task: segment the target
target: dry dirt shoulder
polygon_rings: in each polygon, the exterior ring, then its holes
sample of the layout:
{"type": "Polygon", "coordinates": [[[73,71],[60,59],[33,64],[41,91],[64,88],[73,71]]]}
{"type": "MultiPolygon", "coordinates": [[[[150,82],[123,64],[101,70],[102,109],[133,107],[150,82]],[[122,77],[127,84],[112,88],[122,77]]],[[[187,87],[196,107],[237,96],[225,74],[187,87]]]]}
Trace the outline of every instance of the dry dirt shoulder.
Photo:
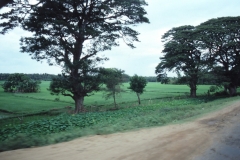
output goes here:
{"type": "MultiPolygon", "coordinates": [[[[149,160],[170,160],[193,159],[200,160],[204,158],[207,159],[207,156],[211,156],[210,152],[215,151],[218,145],[217,141],[221,141],[221,136],[230,137],[233,132],[229,132],[236,127],[240,121],[240,101],[238,101],[225,108],[207,115],[192,122],[189,122],[182,124],[171,125],[167,126],[140,130],[131,132],[111,134],[111,135],[99,135],[81,138],[71,141],[48,146],[10,151],[0,153],[0,159],[3,160],[58,160],[72,159],[103,160],[149,160]]],[[[238,151],[240,152],[240,147],[238,151]]]]}

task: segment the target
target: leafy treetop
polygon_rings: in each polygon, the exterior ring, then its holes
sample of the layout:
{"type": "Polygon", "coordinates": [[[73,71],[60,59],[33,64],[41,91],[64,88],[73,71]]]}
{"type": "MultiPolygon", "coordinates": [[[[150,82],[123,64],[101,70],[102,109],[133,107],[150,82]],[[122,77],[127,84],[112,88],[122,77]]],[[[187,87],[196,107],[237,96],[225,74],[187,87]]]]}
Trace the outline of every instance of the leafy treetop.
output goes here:
{"type": "Polygon", "coordinates": [[[130,85],[129,89],[130,89],[137,94],[138,100],[139,105],[141,103],[140,98],[140,93],[141,95],[144,91],[144,87],[145,88],[147,84],[147,80],[143,77],[142,76],[134,75],[134,76],[130,78],[130,85]]]}

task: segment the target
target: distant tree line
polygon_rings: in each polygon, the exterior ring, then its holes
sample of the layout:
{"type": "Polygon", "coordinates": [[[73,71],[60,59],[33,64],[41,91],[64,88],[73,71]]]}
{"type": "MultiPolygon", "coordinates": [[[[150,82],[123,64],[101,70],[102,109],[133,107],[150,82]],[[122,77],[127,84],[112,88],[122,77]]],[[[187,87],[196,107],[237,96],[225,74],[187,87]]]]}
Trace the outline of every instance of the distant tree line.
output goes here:
{"type": "Polygon", "coordinates": [[[157,82],[157,77],[155,76],[147,76],[143,77],[148,81],[146,82],[157,82]]]}
{"type": "MultiPolygon", "coordinates": [[[[213,75],[213,74],[209,72],[210,73],[206,73],[202,75],[200,75],[202,76],[198,78],[197,84],[200,85],[215,85],[219,83],[219,79],[213,75]]],[[[183,84],[187,85],[188,84],[188,80],[186,76],[184,75],[179,75],[176,77],[166,77],[165,80],[161,80],[160,78],[160,82],[163,84],[174,84],[178,85],[179,84],[183,84]],[[165,82],[167,83],[164,83],[165,82]]]]}
{"type": "MultiPolygon", "coordinates": [[[[52,79],[57,77],[57,75],[45,73],[41,74],[36,73],[32,74],[24,74],[27,76],[31,79],[36,80],[47,81],[51,81],[52,79]]],[[[12,73],[0,73],[0,81],[6,81],[11,74],[12,76],[12,73]]],[[[125,83],[129,82],[131,77],[131,76],[125,73],[122,73],[122,82],[125,83]]],[[[157,82],[157,77],[155,76],[147,76],[143,77],[148,81],[146,82],[157,82]]]]}
{"type": "MultiPolygon", "coordinates": [[[[144,76],[144,78],[145,78],[147,82],[157,82],[157,77],[155,76],[144,76]]],[[[122,78],[123,78],[123,82],[129,82],[131,77],[132,76],[126,75],[128,74],[123,73],[122,78]]]]}
{"type": "MultiPolygon", "coordinates": [[[[45,73],[41,74],[36,74],[36,73],[34,74],[23,74],[25,75],[31,79],[33,80],[37,80],[42,81],[40,80],[45,81],[50,81],[55,77],[58,75],[49,74],[45,73]]],[[[0,73],[0,81],[6,81],[10,75],[14,75],[10,73],[0,73]]]]}

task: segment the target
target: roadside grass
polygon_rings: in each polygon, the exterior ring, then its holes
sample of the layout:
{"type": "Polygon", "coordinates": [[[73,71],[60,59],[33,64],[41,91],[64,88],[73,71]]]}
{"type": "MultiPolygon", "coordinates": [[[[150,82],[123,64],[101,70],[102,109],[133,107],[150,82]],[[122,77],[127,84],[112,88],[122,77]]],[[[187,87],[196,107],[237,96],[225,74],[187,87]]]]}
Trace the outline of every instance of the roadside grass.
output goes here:
{"type": "Polygon", "coordinates": [[[240,104],[240,95],[239,95],[235,97],[224,97],[220,98],[212,99],[212,101],[206,102],[207,103],[196,105],[199,106],[201,110],[200,110],[199,114],[194,115],[196,116],[190,116],[189,118],[178,120],[180,121],[173,121],[175,125],[175,123],[179,124],[187,122],[192,121],[199,118],[204,116],[210,114],[215,111],[220,110],[224,108],[229,106],[234,103],[237,102],[240,104]]]}
{"type": "Polygon", "coordinates": [[[92,112],[75,115],[63,114],[46,119],[41,119],[27,122],[23,124],[8,124],[0,128],[1,139],[0,140],[0,150],[2,151],[35,146],[40,146],[71,140],[82,136],[108,134],[118,132],[123,132],[143,128],[161,126],[172,123],[177,123],[190,118],[191,120],[199,116],[226,106],[231,102],[239,100],[239,97],[215,99],[216,98],[200,97],[199,98],[189,99],[162,99],[155,103],[132,107],[114,111],[100,112],[92,112]]]}

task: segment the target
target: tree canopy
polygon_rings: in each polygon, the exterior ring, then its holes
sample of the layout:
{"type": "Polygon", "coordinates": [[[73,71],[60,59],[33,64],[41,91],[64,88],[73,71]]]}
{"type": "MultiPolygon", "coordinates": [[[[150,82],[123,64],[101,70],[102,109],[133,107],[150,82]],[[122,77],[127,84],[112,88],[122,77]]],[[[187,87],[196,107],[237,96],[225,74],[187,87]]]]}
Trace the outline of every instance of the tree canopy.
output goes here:
{"type": "Polygon", "coordinates": [[[130,78],[130,85],[129,89],[130,89],[137,94],[138,99],[138,103],[141,104],[140,97],[140,93],[141,95],[144,91],[144,87],[145,88],[147,84],[147,80],[143,77],[142,76],[134,75],[134,76],[130,78]]]}
{"type": "Polygon", "coordinates": [[[202,66],[202,52],[199,50],[196,39],[197,37],[195,33],[194,34],[195,28],[194,26],[181,26],[179,27],[173,28],[167,32],[163,35],[162,40],[165,42],[163,51],[162,51],[165,55],[159,59],[161,60],[161,61],[156,68],[155,72],[158,74],[158,78],[162,79],[167,76],[165,75],[166,71],[176,70],[177,72],[182,71],[185,75],[186,81],[190,88],[190,94],[191,98],[196,96],[197,84],[199,76],[201,72],[202,66]]]}
{"type": "Polygon", "coordinates": [[[142,23],[149,23],[149,20],[144,16],[147,14],[143,7],[148,4],[143,0],[120,0],[122,1],[109,0],[38,0],[32,5],[29,0],[14,0],[14,2],[7,5],[11,10],[0,15],[0,19],[4,20],[0,25],[2,35],[17,26],[19,26],[25,30],[33,33],[33,37],[21,37],[21,51],[29,54],[38,61],[47,60],[50,65],[59,65],[63,67],[63,75],[53,81],[50,87],[51,92],[57,94],[61,93],[66,96],[71,96],[75,102],[75,113],[82,111],[84,97],[89,95],[93,91],[98,90],[96,81],[99,81],[99,73],[98,64],[104,62],[107,58],[98,56],[98,52],[109,50],[113,47],[119,45],[118,39],[122,39],[129,47],[134,48],[133,42],[138,40],[138,32],[131,28],[131,26],[142,23]]]}
{"type": "Polygon", "coordinates": [[[159,59],[162,60],[156,68],[156,73],[160,78],[164,77],[165,71],[173,70],[184,73],[184,79],[190,87],[190,96],[195,97],[196,95],[197,84],[200,77],[204,77],[204,75],[209,75],[213,76],[214,82],[218,85],[224,85],[225,89],[229,90],[230,95],[236,95],[236,89],[240,84],[240,54],[239,56],[240,48],[240,17],[222,17],[220,18],[212,19],[205,22],[195,27],[193,26],[184,26],[176,27],[170,30],[164,34],[162,38],[165,43],[163,51],[162,51],[165,55],[159,59]]]}
{"type": "Polygon", "coordinates": [[[202,43],[201,48],[208,51],[208,65],[210,69],[214,76],[221,80],[218,84],[224,84],[225,88],[229,90],[230,95],[236,95],[236,89],[240,84],[240,26],[240,17],[222,17],[220,18],[212,19],[205,22],[197,26],[197,31],[199,35],[199,41],[202,43]]]}

